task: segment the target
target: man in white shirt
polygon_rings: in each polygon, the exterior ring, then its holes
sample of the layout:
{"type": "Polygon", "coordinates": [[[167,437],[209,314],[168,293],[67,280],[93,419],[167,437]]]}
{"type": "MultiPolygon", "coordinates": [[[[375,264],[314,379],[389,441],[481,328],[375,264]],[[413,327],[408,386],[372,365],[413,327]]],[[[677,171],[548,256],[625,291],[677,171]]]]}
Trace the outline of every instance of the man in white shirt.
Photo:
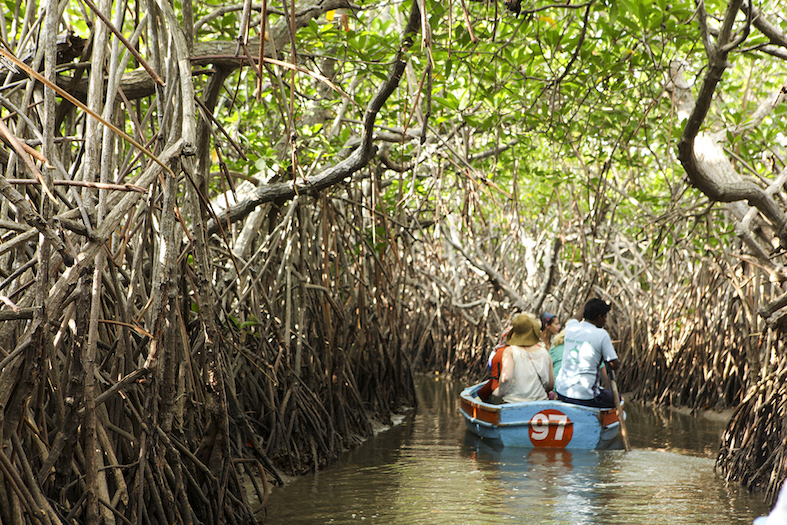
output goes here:
{"type": "Polygon", "coordinates": [[[555,389],[560,400],[565,402],[592,407],[610,408],[615,406],[614,398],[611,390],[600,388],[600,365],[605,363],[613,370],[618,370],[620,363],[607,331],[603,329],[611,306],[600,299],[592,298],[585,304],[581,321],[578,316],[568,322],[565,327],[565,344],[561,369],[555,381],[555,389]]]}

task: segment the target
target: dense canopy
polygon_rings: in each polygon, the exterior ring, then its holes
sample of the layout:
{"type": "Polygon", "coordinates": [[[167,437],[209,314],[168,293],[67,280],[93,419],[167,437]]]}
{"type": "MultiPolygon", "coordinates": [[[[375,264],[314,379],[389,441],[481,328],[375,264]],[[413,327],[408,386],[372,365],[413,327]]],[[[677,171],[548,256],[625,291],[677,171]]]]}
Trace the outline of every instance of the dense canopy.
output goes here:
{"type": "Polygon", "coordinates": [[[392,412],[414,403],[412,372],[433,371],[480,376],[490,348],[515,312],[551,310],[566,318],[593,295],[613,303],[610,329],[622,360],[620,386],[641,400],[704,409],[737,407],[721,446],[717,466],[726,477],[772,497],[787,473],[784,461],[785,363],[782,329],[787,319],[784,258],[787,235],[783,61],[787,56],[787,24],[782,3],[603,1],[580,3],[412,0],[384,2],[313,0],[232,4],[157,0],[2,1],[0,31],[0,195],[0,519],[5,523],[92,523],[253,522],[272,482],[324,466],[371,434],[370,418],[389,423],[392,412]]]}

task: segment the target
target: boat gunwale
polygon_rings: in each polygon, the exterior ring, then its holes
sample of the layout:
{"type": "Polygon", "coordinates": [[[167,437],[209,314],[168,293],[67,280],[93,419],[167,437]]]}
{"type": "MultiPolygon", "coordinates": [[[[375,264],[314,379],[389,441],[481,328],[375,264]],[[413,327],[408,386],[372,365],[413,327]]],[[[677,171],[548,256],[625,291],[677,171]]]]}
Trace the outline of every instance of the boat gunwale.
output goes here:
{"type": "MultiPolygon", "coordinates": [[[[464,388],[461,392],[458,410],[465,420],[468,430],[483,440],[500,443],[504,446],[522,446],[529,449],[531,444],[521,444],[512,432],[520,432],[533,427],[533,409],[540,413],[551,410],[565,414],[568,418],[568,422],[555,421],[550,417],[548,421],[538,421],[539,426],[571,428],[584,428],[584,426],[577,427],[577,421],[589,418],[596,421],[598,436],[598,440],[594,446],[582,446],[582,441],[576,446],[546,446],[550,448],[570,450],[600,450],[621,448],[614,445],[620,436],[620,417],[626,418],[625,411],[618,412],[616,408],[589,407],[548,399],[533,401],[497,404],[493,404],[482,401],[476,394],[484,382],[464,388]],[[483,415],[481,420],[477,415],[483,415]],[[513,438],[514,443],[509,442],[513,438]]],[[[545,446],[532,443],[534,449],[545,446]]]]}
{"type": "Polygon", "coordinates": [[[595,414],[616,411],[616,408],[607,408],[591,407],[569,403],[558,400],[543,400],[496,404],[486,403],[473,394],[486,382],[483,382],[478,384],[467,387],[460,393],[460,397],[466,401],[488,412],[501,412],[520,407],[528,407],[538,405],[561,407],[569,407],[573,410],[587,411],[595,414]]]}

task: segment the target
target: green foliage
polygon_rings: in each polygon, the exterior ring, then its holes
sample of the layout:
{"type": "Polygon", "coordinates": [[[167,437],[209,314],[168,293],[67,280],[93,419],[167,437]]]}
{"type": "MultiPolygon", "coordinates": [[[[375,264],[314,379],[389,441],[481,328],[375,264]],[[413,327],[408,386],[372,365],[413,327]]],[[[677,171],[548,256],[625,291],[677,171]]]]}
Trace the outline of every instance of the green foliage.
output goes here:
{"type": "MultiPolygon", "coordinates": [[[[67,21],[71,30],[78,35],[85,35],[89,34],[89,26],[82,12],[76,4],[68,3],[64,15],[64,17],[67,21]]],[[[6,8],[6,20],[9,21],[13,19],[14,7],[15,1],[5,0],[6,8]]]]}
{"type": "MultiPolygon", "coordinates": [[[[537,216],[592,214],[594,208],[614,207],[617,226],[637,234],[645,231],[641,222],[657,220],[682,203],[691,203],[702,197],[692,190],[681,192],[683,173],[674,156],[682,125],[665,90],[671,61],[683,62],[687,82],[698,87],[707,64],[693,5],[657,0],[603,0],[589,4],[557,4],[541,1],[525,5],[518,18],[500,4],[471,2],[464,5],[427,0],[428,48],[420,31],[407,54],[409,69],[375,119],[376,130],[421,130],[421,117],[429,111],[427,145],[408,138],[390,145],[390,156],[400,163],[418,165],[419,174],[400,174],[386,171],[382,177],[395,181],[383,190],[383,202],[388,209],[405,206],[426,214],[439,202],[461,211],[471,193],[473,203],[493,209],[517,205],[522,213],[537,216]],[[459,155],[473,156],[513,143],[518,144],[465,165],[459,155]],[[511,202],[515,181],[520,202],[511,202]],[[485,176],[497,186],[483,183],[485,176]],[[438,179],[442,194],[435,193],[438,179]]],[[[298,67],[322,73],[354,100],[346,110],[340,92],[302,72],[266,67],[261,101],[256,100],[256,81],[249,69],[240,70],[226,84],[233,104],[216,116],[227,129],[233,129],[249,160],[245,162],[225,146],[222,151],[230,169],[265,177],[290,164],[289,136],[294,135],[299,172],[319,171],[336,163],[359,140],[364,107],[388,76],[390,65],[400,49],[402,26],[413,4],[361,2],[358,9],[327,14],[312,20],[297,32],[298,67]],[[341,111],[344,118],[333,135],[334,120],[341,111]]],[[[745,127],[757,102],[777,87],[781,77],[765,73],[771,62],[763,62],[756,48],[768,40],[753,30],[741,61],[725,73],[725,87],[731,93],[747,93],[747,105],[736,96],[717,97],[710,116],[709,126],[745,127]]],[[[780,152],[787,135],[781,125],[785,111],[781,106],[764,123],[728,135],[726,146],[762,176],[772,176],[773,165],[766,151],[775,145],[780,152]]],[[[213,19],[200,38],[235,38],[239,11],[213,19]]],[[[712,18],[722,15],[727,4],[714,1],[705,5],[712,18]]],[[[195,19],[217,6],[200,2],[195,19]]],[[[271,13],[271,24],[281,23],[283,18],[271,13]]],[[[290,60],[288,47],[280,51],[290,60]]]]}
{"type": "Polygon", "coordinates": [[[260,323],[254,315],[250,315],[248,319],[242,322],[233,315],[229,315],[228,317],[233,327],[243,336],[247,336],[260,337],[256,330],[260,323]]]}

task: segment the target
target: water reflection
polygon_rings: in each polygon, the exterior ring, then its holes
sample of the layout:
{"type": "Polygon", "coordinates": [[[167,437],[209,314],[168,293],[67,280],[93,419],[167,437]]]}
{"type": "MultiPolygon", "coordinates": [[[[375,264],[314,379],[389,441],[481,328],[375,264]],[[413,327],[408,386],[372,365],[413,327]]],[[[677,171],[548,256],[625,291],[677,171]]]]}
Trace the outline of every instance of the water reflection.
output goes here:
{"type": "Polygon", "coordinates": [[[751,524],[753,518],[768,511],[760,498],[736,487],[729,487],[713,473],[713,459],[723,423],[706,421],[629,405],[629,429],[633,451],[568,451],[536,449],[495,448],[467,432],[458,410],[458,394],[463,385],[433,378],[418,385],[419,408],[400,425],[380,435],[345,455],[339,464],[326,471],[295,480],[286,487],[274,489],[268,507],[267,524],[372,523],[409,525],[416,523],[451,524],[486,524],[492,522],[594,525],[639,524],[751,524]]]}
{"type": "Polygon", "coordinates": [[[502,510],[512,518],[527,516],[532,516],[542,523],[571,523],[575,524],[594,523],[598,507],[604,505],[605,494],[597,489],[602,483],[599,464],[612,453],[581,450],[577,451],[540,449],[531,450],[493,447],[472,435],[466,440],[470,458],[479,470],[488,471],[489,493],[500,498],[502,510]]]}
{"type": "Polygon", "coordinates": [[[706,417],[693,417],[673,410],[650,407],[635,403],[630,403],[627,410],[633,423],[629,429],[630,444],[638,448],[649,448],[701,456],[715,459],[722,434],[726,427],[725,421],[720,415],[715,419],[710,419],[706,417]]]}

